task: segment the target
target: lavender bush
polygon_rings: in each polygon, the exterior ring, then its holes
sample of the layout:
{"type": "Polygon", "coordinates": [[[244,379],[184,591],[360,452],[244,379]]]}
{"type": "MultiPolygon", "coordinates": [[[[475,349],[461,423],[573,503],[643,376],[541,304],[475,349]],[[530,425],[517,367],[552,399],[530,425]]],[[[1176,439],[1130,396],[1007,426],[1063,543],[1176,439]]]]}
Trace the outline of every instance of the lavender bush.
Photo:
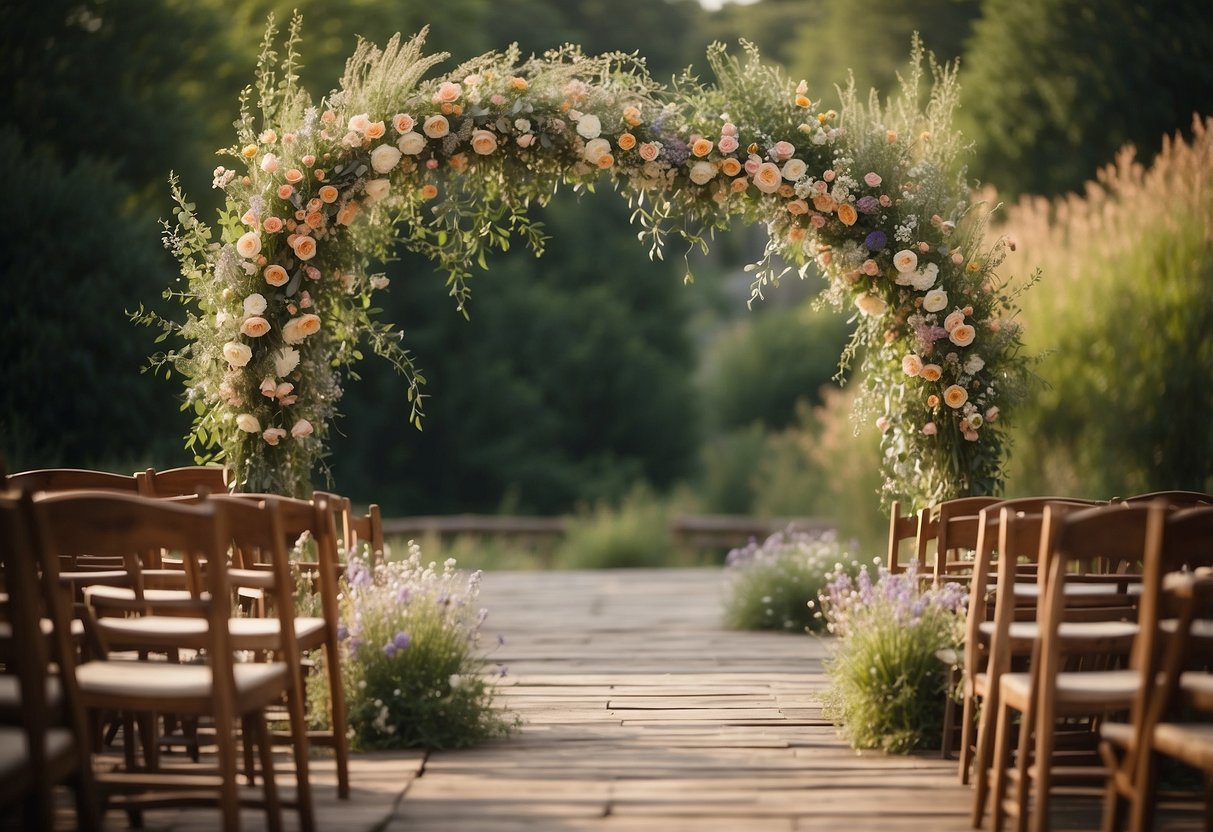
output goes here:
{"type": "MultiPolygon", "coordinates": [[[[353,747],[358,749],[467,747],[511,732],[518,721],[494,707],[494,680],[506,670],[487,661],[480,651],[480,630],[488,611],[478,606],[480,572],[460,573],[449,558],[439,570],[435,563],[422,564],[420,547],[411,543],[406,559],[373,565],[367,559],[350,556],[341,587],[341,635],[346,649],[341,666],[353,747]]],[[[314,705],[326,705],[327,689],[319,673],[313,675],[308,689],[314,705]]],[[[327,715],[327,706],[311,708],[312,714],[327,715]]]]}
{"type": "Polygon", "coordinates": [[[760,544],[753,539],[747,546],[730,551],[727,557],[728,588],[724,615],[725,625],[731,629],[753,630],[820,631],[826,623],[818,608],[818,597],[825,585],[828,573],[855,574],[861,565],[832,534],[810,534],[789,529],[773,534],[760,544]]]}
{"type": "Polygon", "coordinates": [[[830,683],[825,700],[825,713],[844,729],[852,746],[901,753],[939,742],[947,687],[947,668],[935,654],[942,649],[958,649],[963,636],[966,589],[957,583],[923,589],[914,564],[904,573],[890,574],[882,568],[874,582],[865,566],[856,577],[843,573],[831,575],[821,600],[828,631],[839,636],[836,648],[825,666],[830,683]]]}

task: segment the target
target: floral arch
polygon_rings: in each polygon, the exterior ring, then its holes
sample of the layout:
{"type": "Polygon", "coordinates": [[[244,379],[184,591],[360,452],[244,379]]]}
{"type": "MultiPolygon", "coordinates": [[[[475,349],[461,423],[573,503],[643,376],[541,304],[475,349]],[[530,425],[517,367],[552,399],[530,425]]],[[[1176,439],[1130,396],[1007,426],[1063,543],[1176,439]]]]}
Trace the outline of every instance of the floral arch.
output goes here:
{"type": "Polygon", "coordinates": [[[413,424],[423,419],[423,377],[392,325],[376,318],[372,299],[388,282],[367,267],[399,243],[440,263],[456,306],[464,308],[471,269],[519,235],[540,253],[544,237],[527,213],[562,184],[587,191],[606,181],[627,198],[655,257],[671,232],[702,246],[704,235],[737,219],[766,224],[770,237],[763,262],[752,266],[754,299],[791,268],[804,275],[814,262],[829,282],[823,298],[854,318],[856,329],[840,365],[861,354],[866,370],[860,413],[883,430],[884,497],[921,503],[966,493],[993,493],[1001,484],[1006,425],[999,417],[1019,396],[1025,376],[1012,292],[996,275],[1003,243],[983,244],[984,220],[973,211],[958,159],[964,148],[949,122],[956,103],[955,71],[925,60],[918,44],[900,96],[885,104],[844,91],[839,110],[822,110],[804,83],[793,85],[748,47],[742,60],[716,45],[707,54],[718,84],[707,87],[686,76],[668,89],[649,78],[639,58],[620,54],[586,57],[573,46],[521,61],[516,47],[474,58],[439,80],[423,76],[447,55],[423,55],[424,34],[378,48],[363,41],[349,60],[340,88],[315,105],[297,83],[300,18],[293,19],[280,56],[273,24],[266,30],[256,84],[242,94],[237,140],[213,181],[227,195],[217,239],[173,181],[176,223],[166,224],[165,242],[181,262],[185,288],[168,292],[186,307],[183,324],[141,310],[136,319],[185,338],[185,348],[153,356],[153,367],[182,374],[195,422],[186,443],[199,461],[226,460],[243,490],[307,494],[338,407],[344,378],[367,346],[393,363],[407,383],[413,424]],[[919,101],[924,61],[934,76],[924,107],[919,101]]]}

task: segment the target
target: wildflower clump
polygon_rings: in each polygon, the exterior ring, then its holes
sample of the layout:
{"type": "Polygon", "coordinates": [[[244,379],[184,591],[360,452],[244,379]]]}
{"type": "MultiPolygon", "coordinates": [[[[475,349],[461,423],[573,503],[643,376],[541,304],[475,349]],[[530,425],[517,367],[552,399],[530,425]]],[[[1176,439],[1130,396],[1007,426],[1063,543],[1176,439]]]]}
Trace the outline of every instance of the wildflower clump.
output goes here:
{"type": "MultiPolygon", "coordinates": [[[[350,557],[342,582],[340,636],[342,643],[341,666],[352,745],[357,749],[468,747],[510,733],[517,720],[494,707],[494,682],[506,669],[491,665],[480,652],[480,630],[488,611],[478,606],[481,572],[462,573],[451,558],[439,569],[435,563],[422,564],[420,547],[412,543],[405,560],[374,564],[366,558],[350,557]]],[[[315,705],[328,694],[318,674],[313,675],[308,694],[315,705]]],[[[328,714],[328,707],[313,707],[312,714],[328,714]]]]}
{"type": "Polygon", "coordinates": [[[865,566],[856,577],[844,573],[831,575],[821,601],[828,630],[839,637],[835,651],[825,665],[830,685],[825,696],[825,713],[845,732],[852,746],[858,749],[872,748],[898,754],[937,743],[941,735],[947,684],[947,667],[936,654],[961,645],[967,596],[961,584],[948,583],[936,588],[922,588],[913,564],[906,572],[891,574],[882,568],[874,582],[865,566]]]}
{"type": "Polygon", "coordinates": [[[819,631],[826,625],[818,606],[818,597],[831,573],[855,574],[861,565],[831,533],[815,534],[788,529],[773,534],[760,544],[755,539],[744,547],[730,551],[726,559],[728,582],[724,618],[727,628],[739,630],[784,630],[792,632],[819,631]]]}

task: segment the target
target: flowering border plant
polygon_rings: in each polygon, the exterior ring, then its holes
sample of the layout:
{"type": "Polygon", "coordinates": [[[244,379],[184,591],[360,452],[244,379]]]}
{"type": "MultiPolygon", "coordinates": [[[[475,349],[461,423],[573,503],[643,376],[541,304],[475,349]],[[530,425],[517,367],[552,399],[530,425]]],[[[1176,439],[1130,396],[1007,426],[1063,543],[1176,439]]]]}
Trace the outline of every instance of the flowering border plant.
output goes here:
{"type": "Polygon", "coordinates": [[[915,562],[905,571],[892,574],[882,567],[875,582],[865,566],[855,577],[840,570],[831,576],[821,600],[828,631],[840,637],[825,665],[830,685],[825,694],[825,713],[845,730],[854,748],[874,748],[897,753],[931,745],[940,739],[946,697],[952,693],[948,688],[948,666],[936,655],[945,650],[956,651],[962,643],[967,596],[965,588],[956,582],[923,589],[915,562]]]}
{"type": "Polygon", "coordinates": [[[378,48],[363,41],[349,60],[340,87],[316,105],[297,84],[299,19],[295,16],[279,62],[273,23],[267,30],[256,84],[243,94],[236,140],[213,182],[227,194],[217,239],[174,183],[177,222],[166,226],[166,241],[183,265],[185,323],[167,321],[141,309],[136,318],[185,337],[186,348],[152,357],[155,368],[181,372],[196,419],[188,443],[200,460],[228,459],[239,487],[252,491],[307,492],[337,410],[343,380],[366,346],[391,360],[405,377],[415,425],[423,418],[423,378],[392,326],[377,319],[372,298],[388,281],[366,271],[370,258],[386,259],[397,244],[427,255],[445,271],[456,308],[465,310],[471,270],[517,235],[541,252],[543,231],[527,214],[531,204],[544,204],[559,183],[589,191],[604,179],[628,197],[656,257],[672,231],[695,244],[736,219],[765,223],[771,235],[765,258],[755,266],[754,299],[794,266],[803,277],[815,263],[830,282],[826,298],[855,313],[858,325],[841,367],[864,347],[867,413],[884,430],[886,496],[922,502],[997,489],[1004,448],[1000,415],[1014,402],[1023,373],[1011,296],[995,276],[1001,245],[982,248],[983,222],[971,216],[958,160],[963,147],[949,123],[956,99],[955,71],[929,63],[935,78],[925,109],[918,106],[925,59],[918,44],[902,94],[886,106],[844,91],[840,110],[824,109],[747,47],[741,59],[715,44],[707,57],[719,83],[707,87],[688,75],[667,89],[649,78],[640,59],[618,53],[589,58],[572,46],[522,61],[516,47],[475,58],[436,80],[423,77],[446,55],[423,55],[424,34],[378,48]]]}

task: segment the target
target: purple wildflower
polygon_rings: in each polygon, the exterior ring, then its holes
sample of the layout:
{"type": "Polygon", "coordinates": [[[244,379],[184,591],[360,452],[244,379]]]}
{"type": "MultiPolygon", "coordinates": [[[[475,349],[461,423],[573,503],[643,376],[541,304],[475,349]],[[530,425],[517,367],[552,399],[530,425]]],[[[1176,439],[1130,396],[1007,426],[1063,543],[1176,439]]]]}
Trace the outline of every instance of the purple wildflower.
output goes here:
{"type": "MultiPolygon", "coordinates": [[[[879,208],[879,201],[875,196],[867,195],[857,199],[855,206],[860,213],[868,214],[875,213],[879,208]]],[[[881,232],[872,232],[879,233],[884,234],[881,232]]]]}
{"type": "Polygon", "coordinates": [[[682,165],[689,157],[689,149],[686,143],[677,137],[670,137],[664,144],[664,157],[673,165],[682,165]]]}
{"type": "Polygon", "coordinates": [[[388,642],[382,649],[384,654],[389,657],[393,657],[397,651],[396,645],[392,642],[388,642]]]}
{"type": "Polygon", "coordinates": [[[343,623],[339,623],[337,627],[337,636],[339,641],[343,641],[350,637],[349,631],[347,626],[343,623]]]}
{"type": "Polygon", "coordinates": [[[405,650],[411,645],[411,636],[403,631],[399,631],[395,635],[392,643],[394,647],[400,650],[405,650]]]}
{"type": "MultiPolygon", "coordinates": [[[[866,248],[873,252],[881,250],[887,246],[888,240],[887,235],[882,231],[878,229],[869,233],[865,238],[864,244],[866,248]]],[[[864,199],[871,198],[866,196],[864,199]]]]}

